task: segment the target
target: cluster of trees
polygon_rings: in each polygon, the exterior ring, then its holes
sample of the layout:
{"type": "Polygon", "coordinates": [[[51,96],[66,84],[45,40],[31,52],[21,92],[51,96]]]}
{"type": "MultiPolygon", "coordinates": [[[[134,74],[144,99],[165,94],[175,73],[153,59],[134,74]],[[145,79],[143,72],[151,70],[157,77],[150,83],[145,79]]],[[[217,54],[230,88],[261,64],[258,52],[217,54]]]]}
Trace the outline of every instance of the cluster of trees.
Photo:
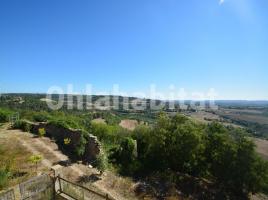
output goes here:
{"type": "Polygon", "coordinates": [[[217,123],[213,123],[208,125],[198,124],[183,116],[179,115],[171,118],[162,113],[154,127],[138,127],[130,138],[125,138],[119,146],[111,149],[109,157],[111,162],[117,164],[123,174],[138,175],[147,175],[155,171],[163,172],[168,170],[177,173],[187,174],[192,176],[205,178],[215,183],[226,198],[246,196],[250,193],[255,193],[263,190],[267,190],[268,182],[268,164],[264,161],[256,154],[254,144],[246,135],[242,130],[224,126],[217,123]]]}

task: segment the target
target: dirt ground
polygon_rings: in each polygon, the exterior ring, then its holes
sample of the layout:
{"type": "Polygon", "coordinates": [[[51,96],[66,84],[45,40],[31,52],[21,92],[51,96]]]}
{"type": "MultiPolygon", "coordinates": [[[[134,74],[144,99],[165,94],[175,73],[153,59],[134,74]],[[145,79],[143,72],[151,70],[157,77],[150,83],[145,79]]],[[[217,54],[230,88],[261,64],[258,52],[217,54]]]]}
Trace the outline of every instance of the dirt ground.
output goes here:
{"type": "Polygon", "coordinates": [[[138,121],[137,120],[133,120],[125,119],[126,120],[121,120],[120,125],[119,123],[120,126],[129,130],[134,130],[138,124],[138,121]]]}

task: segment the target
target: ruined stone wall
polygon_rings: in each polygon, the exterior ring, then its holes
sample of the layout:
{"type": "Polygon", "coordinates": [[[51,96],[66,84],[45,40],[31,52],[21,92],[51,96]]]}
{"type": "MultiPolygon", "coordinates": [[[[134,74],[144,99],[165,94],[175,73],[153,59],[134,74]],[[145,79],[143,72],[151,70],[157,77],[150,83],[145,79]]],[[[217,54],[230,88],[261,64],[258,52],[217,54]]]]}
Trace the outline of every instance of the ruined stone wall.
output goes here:
{"type": "MultiPolygon", "coordinates": [[[[61,147],[67,152],[72,154],[76,154],[76,149],[79,145],[82,134],[83,134],[81,130],[69,129],[63,127],[59,127],[52,124],[46,123],[37,123],[39,124],[34,124],[32,127],[32,131],[38,135],[38,131],[40,128],[44,128],[46,132],[46,136],[47,136],[54,139],[57,143],[61,147]],[[64,144],[64,139],[67,139],[65,138],[69,138],[71,142],[68,145],[64,144]]],[[[83,156],[82,157],[84,161],[90,162],[95,160],[97,155],[100,153],[101,146],[100,143],[96,137],[90,134],[86,136],[86,140],[87,142],[85,146],[85,152],[83,156]]]]}

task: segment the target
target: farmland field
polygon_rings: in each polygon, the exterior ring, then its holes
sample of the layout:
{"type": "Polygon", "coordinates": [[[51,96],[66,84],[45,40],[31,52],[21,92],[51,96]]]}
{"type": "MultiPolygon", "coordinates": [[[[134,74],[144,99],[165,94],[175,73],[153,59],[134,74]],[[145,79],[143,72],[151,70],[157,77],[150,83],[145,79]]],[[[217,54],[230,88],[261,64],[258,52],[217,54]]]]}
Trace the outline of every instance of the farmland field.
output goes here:
{"type": "Polygon", "coordinates": [[[256,150],[261,156],[267,160],[268,160],[268,140],[258,139],[260,138],[254,138],[254,142],[255,142],[257,148],[256,149],[256,150]]]}

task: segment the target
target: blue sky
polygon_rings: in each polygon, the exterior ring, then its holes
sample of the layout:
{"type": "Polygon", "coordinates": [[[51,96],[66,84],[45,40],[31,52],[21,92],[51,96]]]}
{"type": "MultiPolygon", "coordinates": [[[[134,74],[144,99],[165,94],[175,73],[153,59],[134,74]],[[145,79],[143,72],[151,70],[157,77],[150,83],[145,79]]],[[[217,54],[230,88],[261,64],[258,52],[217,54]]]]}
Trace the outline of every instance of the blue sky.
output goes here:
{"type": "Polygon", "coordinates": [[[158,90],[165,92],[172,83],[176,88],[183,88],[188,92],[206,92],[213,87],[218,94],[218,99],[268,99],[268,0],[262,0],[151,0],[0,0],[0,92],[46,92],[48,88],[54,85],[60,86],[66,89],[67,84],[73,84],[75,91],[83,91],[86,84],[92,84],[94,91],[108,91],[112,89],[113,84],[119,84],[120,90],[130,93],[138,91],[148,91],[150,84],[155,84],[158,90]]]}

